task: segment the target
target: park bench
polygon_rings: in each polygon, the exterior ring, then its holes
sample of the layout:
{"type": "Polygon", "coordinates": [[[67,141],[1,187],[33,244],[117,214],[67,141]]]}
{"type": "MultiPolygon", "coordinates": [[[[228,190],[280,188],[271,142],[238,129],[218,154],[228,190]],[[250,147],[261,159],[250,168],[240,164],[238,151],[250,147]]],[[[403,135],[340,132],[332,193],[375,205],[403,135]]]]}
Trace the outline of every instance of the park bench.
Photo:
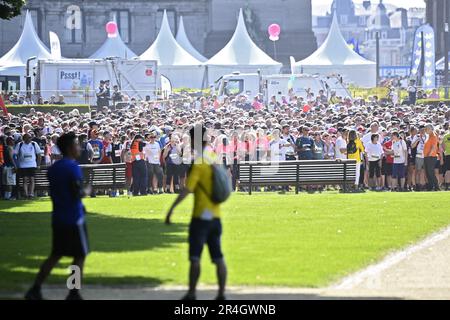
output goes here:
{"type": "Polygon", "coordinates": [[[238,183],[240,187],[248,187],[249,194],[251,194],[253,187],[274,186],[294,186],[297,194],[298,194],[300,187],[316,185],[339,185],[345,193],[348,186],[354,184],[356,176],[356,160],[315,160],[311,161],[287,161],[275,163],[276,162],[243,162],[238,165],[238,183]]]}
{"type": "MultiPolygon", "coordinates": [[[[125,164],[121,163],[117,164],[80,165],[83,173],[85,184],[90,184],[94,191],[99,190],[117,189],[116,190],[124,189],[126,185],[126,179],[125,175],[126,169],[125,164]]],[[[48,168],[42,168],[36,171],[35,182],[35,191],[48,191],[49,185],[47,174],[48,168]]],[[[17,183],[21,192],[23,189],[23,177],[18,175],[17,183]]]]}

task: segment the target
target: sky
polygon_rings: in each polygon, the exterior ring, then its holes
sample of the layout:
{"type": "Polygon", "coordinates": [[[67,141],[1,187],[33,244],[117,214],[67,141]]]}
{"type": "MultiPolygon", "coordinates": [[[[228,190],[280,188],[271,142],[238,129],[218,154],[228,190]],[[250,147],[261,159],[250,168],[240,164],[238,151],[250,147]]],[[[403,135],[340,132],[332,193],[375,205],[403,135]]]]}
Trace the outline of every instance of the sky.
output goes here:
{"type": "MultiPolygon", "coordinates": [[[[387,3],[395,5],[399,7],[409,8],[412,7],[425,7],[425,1],[423,0],[384,0],[384,3],[387,3]]],[[[331,4],[333,0],[312,0],[313,10],[313,15],[324,15],[324,11],[329,11],[331,4]]],[[[364,1],[362,0],[354,0],[355,3],[361,3],[364,1]]],[[[373,3],[377,4],[380,0],[372,0],[372,4],[373,3]]]]}

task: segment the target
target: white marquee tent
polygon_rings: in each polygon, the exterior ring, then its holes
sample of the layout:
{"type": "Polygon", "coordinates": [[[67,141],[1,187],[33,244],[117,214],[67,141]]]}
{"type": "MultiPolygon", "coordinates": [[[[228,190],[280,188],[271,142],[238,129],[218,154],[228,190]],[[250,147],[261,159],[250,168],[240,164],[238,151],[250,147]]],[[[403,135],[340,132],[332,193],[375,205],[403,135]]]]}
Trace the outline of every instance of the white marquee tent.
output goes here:
{"type": "MultiPolygon", "coordinates": [[[[52,58],[50,51],[39,38],[35,30],[30,13],[27,11],[24,25],[21,36],[18,41],[10,51],[0,58],[0,75],[10,77],[20,77],[20,89],[24,91],[25,87],[26,64],[28,59],[35,56],[39,59],[48,59],[52,58]]],[[[11,83],[6,85],[9,87],[1,89],[9,89],[12,87],[16,90],[18,90],[16,81],[10,81],[11,83]]]]}
{"type": "MultiPolygon", "coordinates": [[[[436,70],[443,71],[445,68],[445,56],[443,57],[436,62],[436,70]]],[[[450,61],[449,63],[449,70],[450,68],[450,61]]],[[[450,53],[449,56],[450,58],[450,53]]]]}
{"type": "Polygon", "coordinates": [[[200,61],[205,63],[208,59],[204,57],[201,53],[199,53],[191,43],[188,37],[187,36],[184,25],[183,17],[181,15],[180,19],[178,31],[176,36],[176,40],[181,46],[182,47],[195,58],[200,61]]]}
{"type": "Polygon", "coordinates": [[[282,64],[274,60],[256,45],[250,37],[247,30],[244,19],[242,9],[240,9],[238,21],[236,29],[231,39],[226,46],[210,59],[206,63],[208,70],[208,79],[210,83],[215,81],[224,75],[237,71],[244,73],[253,73],[260,70],[262,74],[279,74],[282,64]]]}
{"type": "Polygon", "coordinates": [[[111,57],[117,57],[125,59],[132,59],[138,56],[130,49],[127,46],[123,41],[118,31],[113,37],[109,36],[107,38],[103,45],[93,54],[90,57],[90,59],[101,59],[111,57]]]}
{"type": "Polygon", "coordinates": [[[324,43],[313,53],[307,58],[298,62],[294,62],[292,68],[294,73],[300,73],[317,74],[326,76],[332,74],[336,75],[338,74],[342,76],[345,82],[349,82],[362,87],[376,87],[376,63],[368,60],[362,57],[351,49],[343,37],[338,24],[336,16],[334,16],[328,35],[324,43]]]}
{"type": "Polygon", "coordinates": [[[159,72],[170,80],[173,88],[185,87],[194,88],[201,88],[203,83],[204,75],[204,65],[184,49],[175,39],[170,28],[166,12],[164,12],[163,18],[159,34],[154,42],[140,57],[140,59],[147,60],[156,60],[158,63],[159,72]]]}

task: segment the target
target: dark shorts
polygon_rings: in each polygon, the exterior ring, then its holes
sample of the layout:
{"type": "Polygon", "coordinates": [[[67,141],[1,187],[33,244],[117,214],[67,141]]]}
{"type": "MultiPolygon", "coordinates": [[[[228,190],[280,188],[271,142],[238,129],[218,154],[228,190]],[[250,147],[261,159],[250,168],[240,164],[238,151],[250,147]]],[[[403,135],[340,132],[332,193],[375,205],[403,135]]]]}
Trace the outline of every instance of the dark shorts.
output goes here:
{"type": "Polygon", "coordinates": [[[393,164],[392,177],[392,178],[396,179],[398,178],[402,179],[406,177],[406,166],[403,164],[393,164]]]}
{"type": "Polygon", "coordinates": [[[210,256],[213,262],[220,261],[223,257],[221,246],[221,241],[222,227],[220,219],[206,220],[202,220],[197,218],[193,218],[190,224],[189,229],[189,259],[192,261],[199,261],[201,257],[203,248],[207,243],[210,254],[210,256]]]}
{"type": "Polygon", "coordinates": [[[181,177],[185,177],[187,174],[191,165],[187,164],[181,164],[180,167],[179,172],[181,177]]]}
{"type": "Polygon", "coordinates": [[[391,163],[387,163],[384,161],[383,160],[381,171],[382,171],[382,175],[389,176],[393,175],[392,174],[393,168],[393,164],[391,163]]]}
{"type": "Polygon", "coordinates": [[[27,177],[27,178],[31,177],[35,177],[36,172],[36,168],[20,168],[19,171],[19,175],[22,177],[27,177]]]}
{"type": "Polygon", "coordinates": [[[374,178],[375,176],[378,178],[382,177],[381,176],[381,169],[379,163],[379,161],[370,161],[369,164],[369,178],[374,178]]]}
{"type": "Polygon", "coordinates": [[[87,228],[85,223],[79,225],[65,225],[53,224],[52,227],[53,234],[52,249],[52,255],[74,257],[78,258],[85,257],[89,252],[89,246],[88,241],[87,228]]]}
{"type": "Polygon", "coordinates": [[[450,171],[450,155],[446,155],[444,159],[444,165],[445,171],[450,171]]]}
{"type": "Polygon", "coordinates": [[[436,160],[435,169],[440,169],[441,167],[440,160],[438,159],[436,160]]]}

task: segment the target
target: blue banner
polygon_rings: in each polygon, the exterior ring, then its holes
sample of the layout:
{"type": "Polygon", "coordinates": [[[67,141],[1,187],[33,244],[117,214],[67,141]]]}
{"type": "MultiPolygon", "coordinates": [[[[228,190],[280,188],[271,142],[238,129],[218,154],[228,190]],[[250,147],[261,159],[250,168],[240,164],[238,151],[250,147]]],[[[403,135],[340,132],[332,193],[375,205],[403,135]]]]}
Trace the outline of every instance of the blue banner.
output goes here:
{"type": "Polygon", "coordinates": [[[436,85],[436,70],[435,47],[435,35],[434,30],[428,23],[417,28],[415,35],[413,49],[411,71],[411,76],[417,79],[419,75],[419,69],[422,63],[424,63],[424,74],[421,74],[422,80],[422,87],[425,89],[434,89],[436,85]],[[424,49],[424,61],[422,61],[422,46],[424,49]],[[423,39],[424,43],[422,43],[422,33],[423,35],[423,39]]]}

